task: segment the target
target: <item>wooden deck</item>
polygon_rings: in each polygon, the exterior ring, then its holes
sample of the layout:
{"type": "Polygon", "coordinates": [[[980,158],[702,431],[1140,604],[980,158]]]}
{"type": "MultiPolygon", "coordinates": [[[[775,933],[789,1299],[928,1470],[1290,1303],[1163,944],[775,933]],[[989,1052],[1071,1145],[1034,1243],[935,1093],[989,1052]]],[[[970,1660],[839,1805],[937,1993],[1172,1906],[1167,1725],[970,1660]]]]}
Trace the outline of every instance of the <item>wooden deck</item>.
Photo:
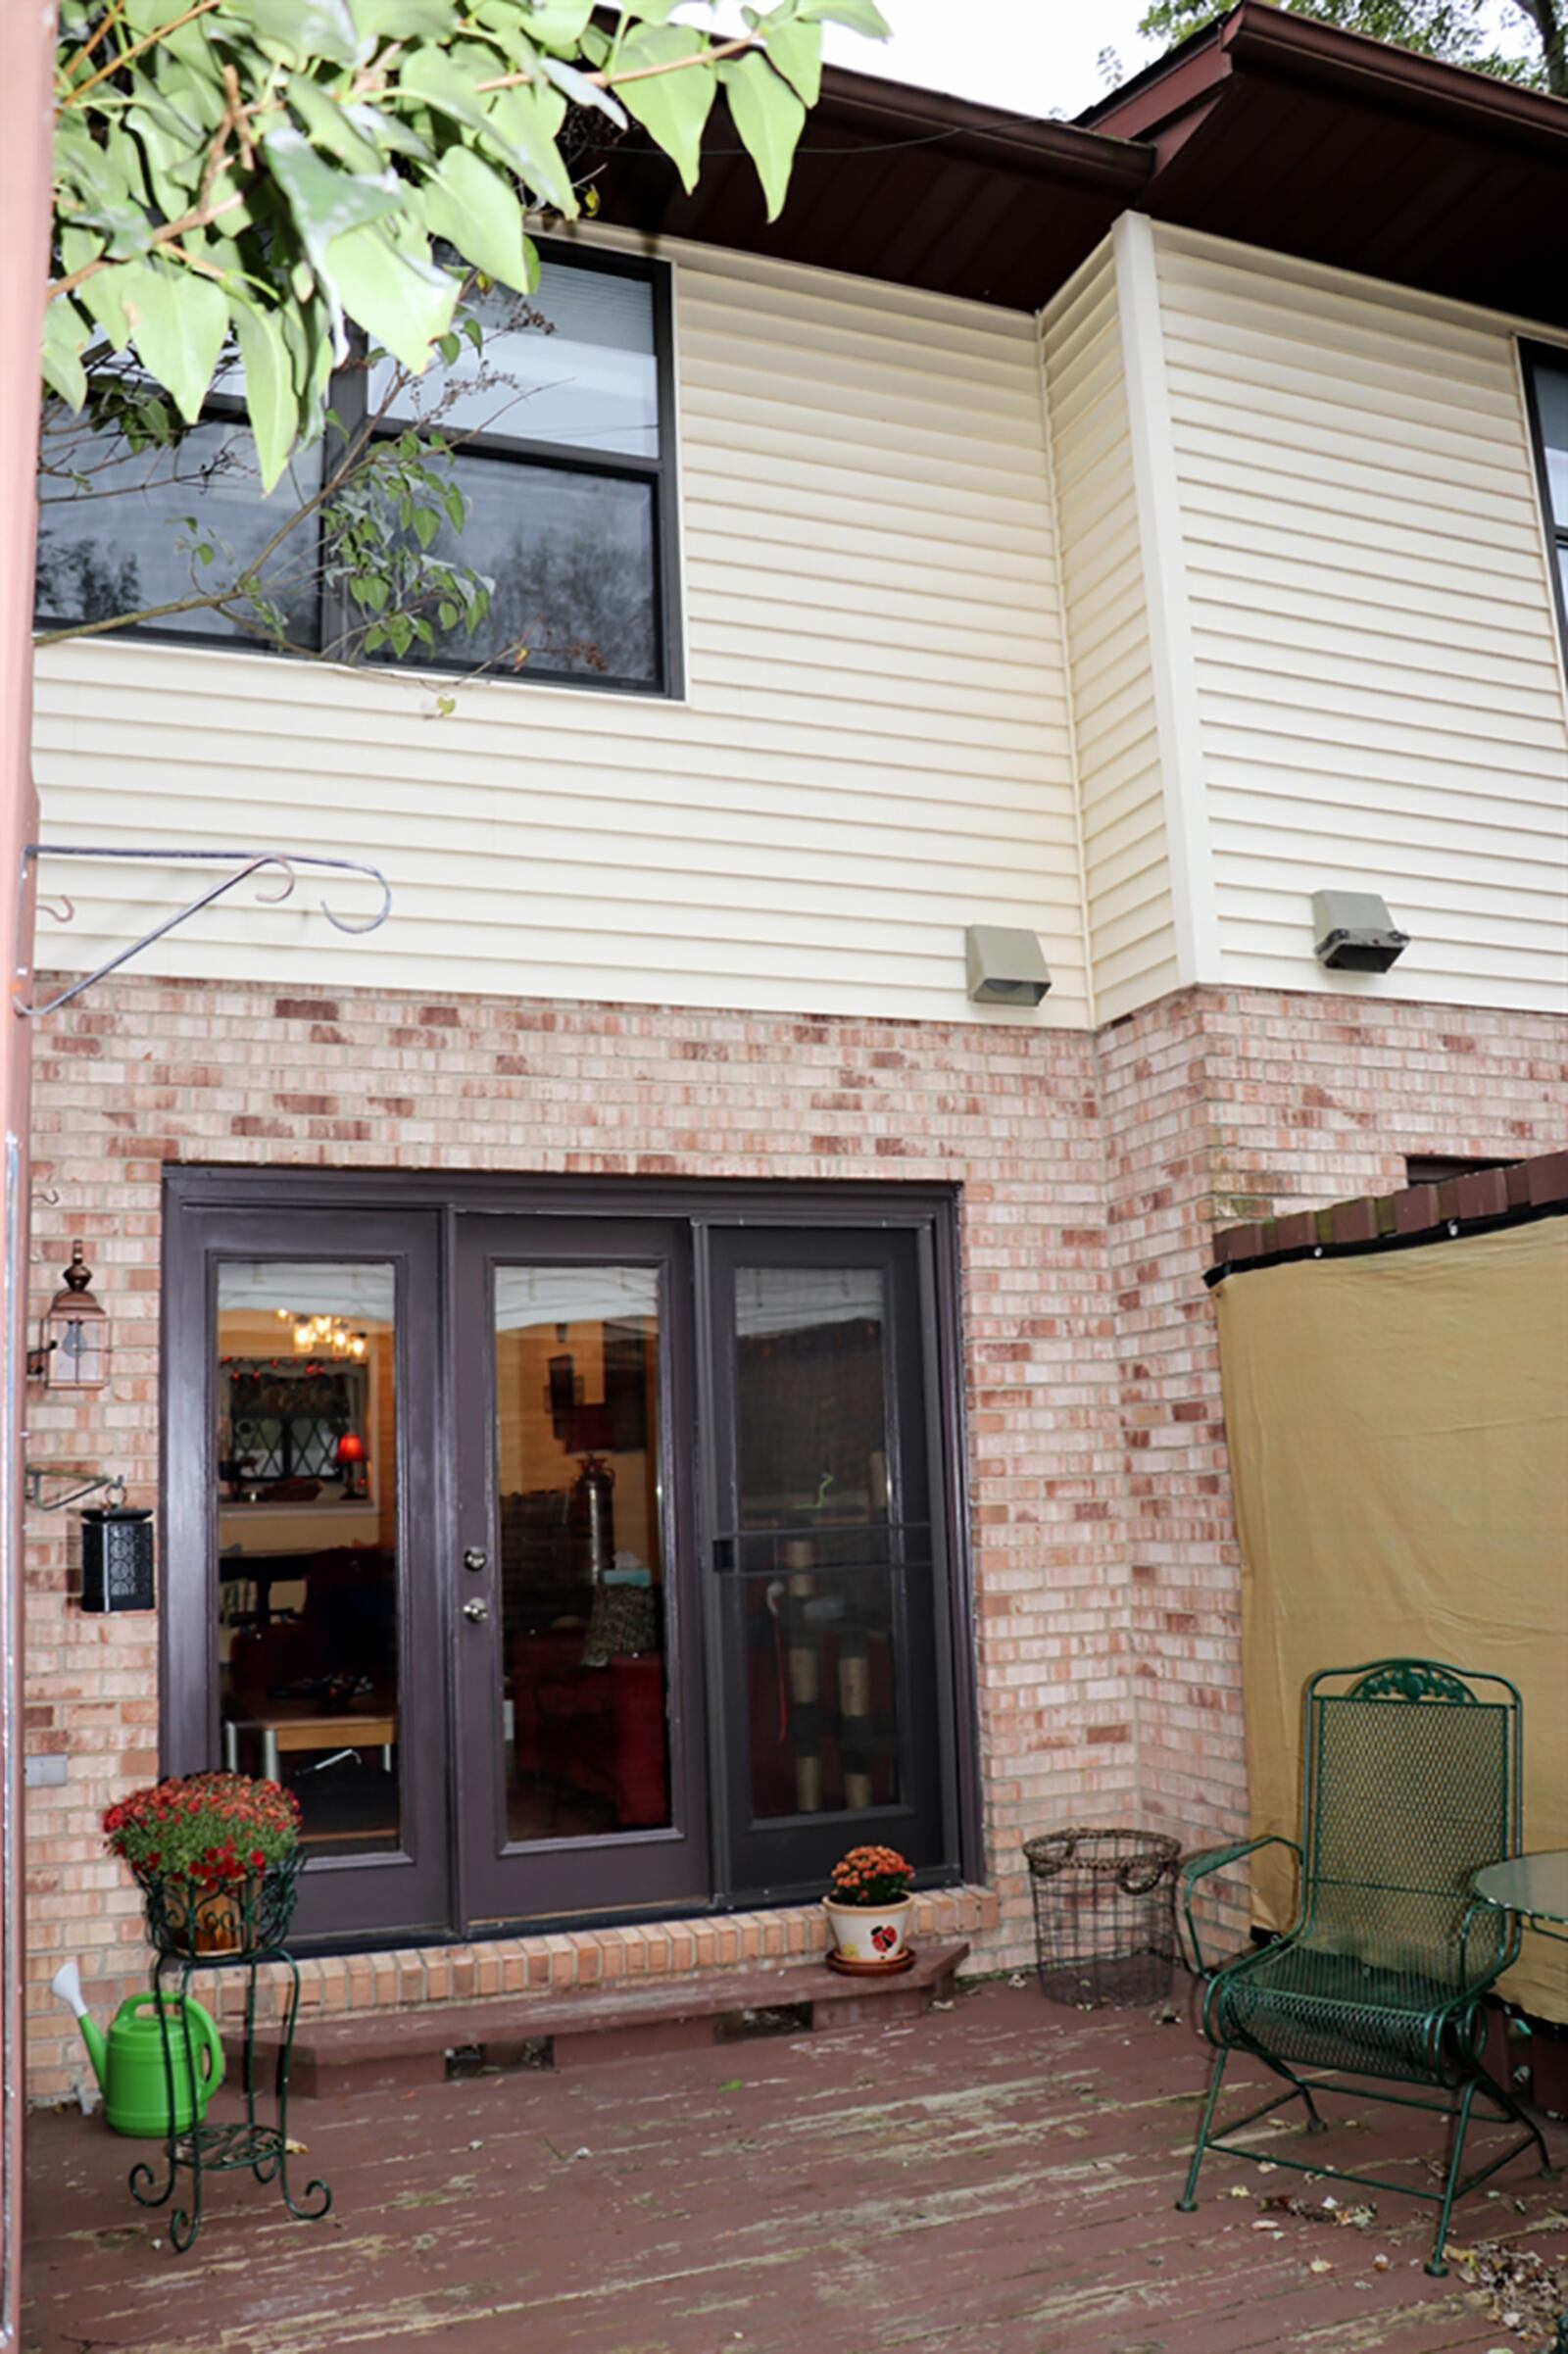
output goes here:
{"type": "MultiPolygon", "coordinates": [[[[1210,2159],[1195,2216],[1173,2212],[1205,2057],[1186,2023],[1054,2009],[1030,1986],[988,1986],[922,2020],[753,2040],[551,2074],[521,2069],[416,2089],[296,2104],[293,2130],[336,2193],[329,2219],[302,2225],[245,2176],[210,2187],[205,2233],[191,2257],[172,2255],[164,2217],[133,2206],[123,2178],[139,2148],[75,2114],[31,2122],[25,2346],[33,2354],[1518,2354],[1542,2341],[1503,2327],[1462,2281],[1423,2276],[1431,2207],[1379,2194],[1371,2230],[1269,2212],[1268,2196],[1360,2196],[1279,2170],[1210,2159]]],[[[1568,2259],[1566,2194],[1522,2159],[1458,2211],[1457,2240],[1499,2239],[1568,2259]]],[[[1424,2180],[1428,2122],[1396,2110],[1339,2106],[1354,2120],[1311,2150],[1424,2180]]],[[[1255,2139],[1298,2148],[1296,2128],[1255,2139]]]]}

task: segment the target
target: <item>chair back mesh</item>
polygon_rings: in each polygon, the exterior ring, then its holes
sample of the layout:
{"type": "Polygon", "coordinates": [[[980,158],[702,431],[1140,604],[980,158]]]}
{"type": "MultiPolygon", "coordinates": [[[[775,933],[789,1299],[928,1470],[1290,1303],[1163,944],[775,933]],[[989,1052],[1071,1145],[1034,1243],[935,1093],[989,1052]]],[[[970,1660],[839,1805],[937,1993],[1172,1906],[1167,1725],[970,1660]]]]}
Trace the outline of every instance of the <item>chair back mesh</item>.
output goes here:
{"type": "Polygon", "coordinates": [[[1472,1933],[1467,1956],[1461,1927],[1473,1904],[1472,1874],[1514,1850],[1515,1701],[1481,1700],[1452,1671],[1430,1669],[1423,1663],[1388,1663],[1409,1670],[1402,1683],[1386,1668],[1363,1674],[1348,1693],[1314,1692],[1308,1700],[1311,1762],[1306,1832],[1306,1945],[1415,1979],[1454,1983],[1477,1962],[1477,1944],[1506,1936],[1505,1916],[1472,1933]]]}

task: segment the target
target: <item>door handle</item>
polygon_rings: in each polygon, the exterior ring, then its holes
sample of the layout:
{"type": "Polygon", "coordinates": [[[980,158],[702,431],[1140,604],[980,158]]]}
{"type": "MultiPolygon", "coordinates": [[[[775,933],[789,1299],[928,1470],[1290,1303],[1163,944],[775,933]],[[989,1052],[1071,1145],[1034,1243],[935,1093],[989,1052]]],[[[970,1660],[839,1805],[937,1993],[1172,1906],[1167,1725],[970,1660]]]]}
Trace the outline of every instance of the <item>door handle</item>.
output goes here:
{"type": "Polygon", "coordinates": [[[463,1616],[472,1623],[481,1623],[488,1619],[488,1603],[478,1599],[470,1599],[463,1604],[463,1616]]]}

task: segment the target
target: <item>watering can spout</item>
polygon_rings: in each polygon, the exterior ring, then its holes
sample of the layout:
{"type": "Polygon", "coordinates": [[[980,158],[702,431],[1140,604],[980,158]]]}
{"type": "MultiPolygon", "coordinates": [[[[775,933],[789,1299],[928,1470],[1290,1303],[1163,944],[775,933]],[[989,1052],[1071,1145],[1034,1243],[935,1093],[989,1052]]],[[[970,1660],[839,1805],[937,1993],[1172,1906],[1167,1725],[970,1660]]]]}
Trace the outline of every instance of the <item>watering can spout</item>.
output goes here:
{"type": "Polygon", "coordinates": [[[106,2045],[101,2032],[91,2017],[82,1994],[78,1965],[74,1959],[63,1965],[52,1981],[51,1991],[74,2013],[100,2089],[106,2089],[106,2045]]]}

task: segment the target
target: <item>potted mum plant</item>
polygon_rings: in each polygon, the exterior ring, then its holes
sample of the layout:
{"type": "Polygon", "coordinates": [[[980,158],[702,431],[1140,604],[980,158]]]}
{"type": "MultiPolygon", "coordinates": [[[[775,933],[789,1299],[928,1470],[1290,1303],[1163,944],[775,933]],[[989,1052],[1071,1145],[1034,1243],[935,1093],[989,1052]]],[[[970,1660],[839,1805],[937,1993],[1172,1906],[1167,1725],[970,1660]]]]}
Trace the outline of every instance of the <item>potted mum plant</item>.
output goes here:
{"type": "Polygon", "coordinates": [[[143,1892],[150,1939],[160,1951],[215,1957],[281,1944],[292,1915],[295,1886],[304,1857],[299,1846],[300,1811],[297,1800],[276,1783],[228,1773],[211,1772],[173,1778],[136,1791],[110,1807],[102,1820],[108,1850],[125,1860],[143,1892]]]}
{"type": "Polygon", "coordinates": [[[851,1850],[832,1869],[830,1894],[823,1900],[832,1943],[827,1959],[832,1967],[852,1973],[888,1973],[908,1968],[915,1957],[905,1939],[913,1900],[909,1892],[913,1869],[898,1851],[883,1845],[861,1845],[851,1850]]]}

